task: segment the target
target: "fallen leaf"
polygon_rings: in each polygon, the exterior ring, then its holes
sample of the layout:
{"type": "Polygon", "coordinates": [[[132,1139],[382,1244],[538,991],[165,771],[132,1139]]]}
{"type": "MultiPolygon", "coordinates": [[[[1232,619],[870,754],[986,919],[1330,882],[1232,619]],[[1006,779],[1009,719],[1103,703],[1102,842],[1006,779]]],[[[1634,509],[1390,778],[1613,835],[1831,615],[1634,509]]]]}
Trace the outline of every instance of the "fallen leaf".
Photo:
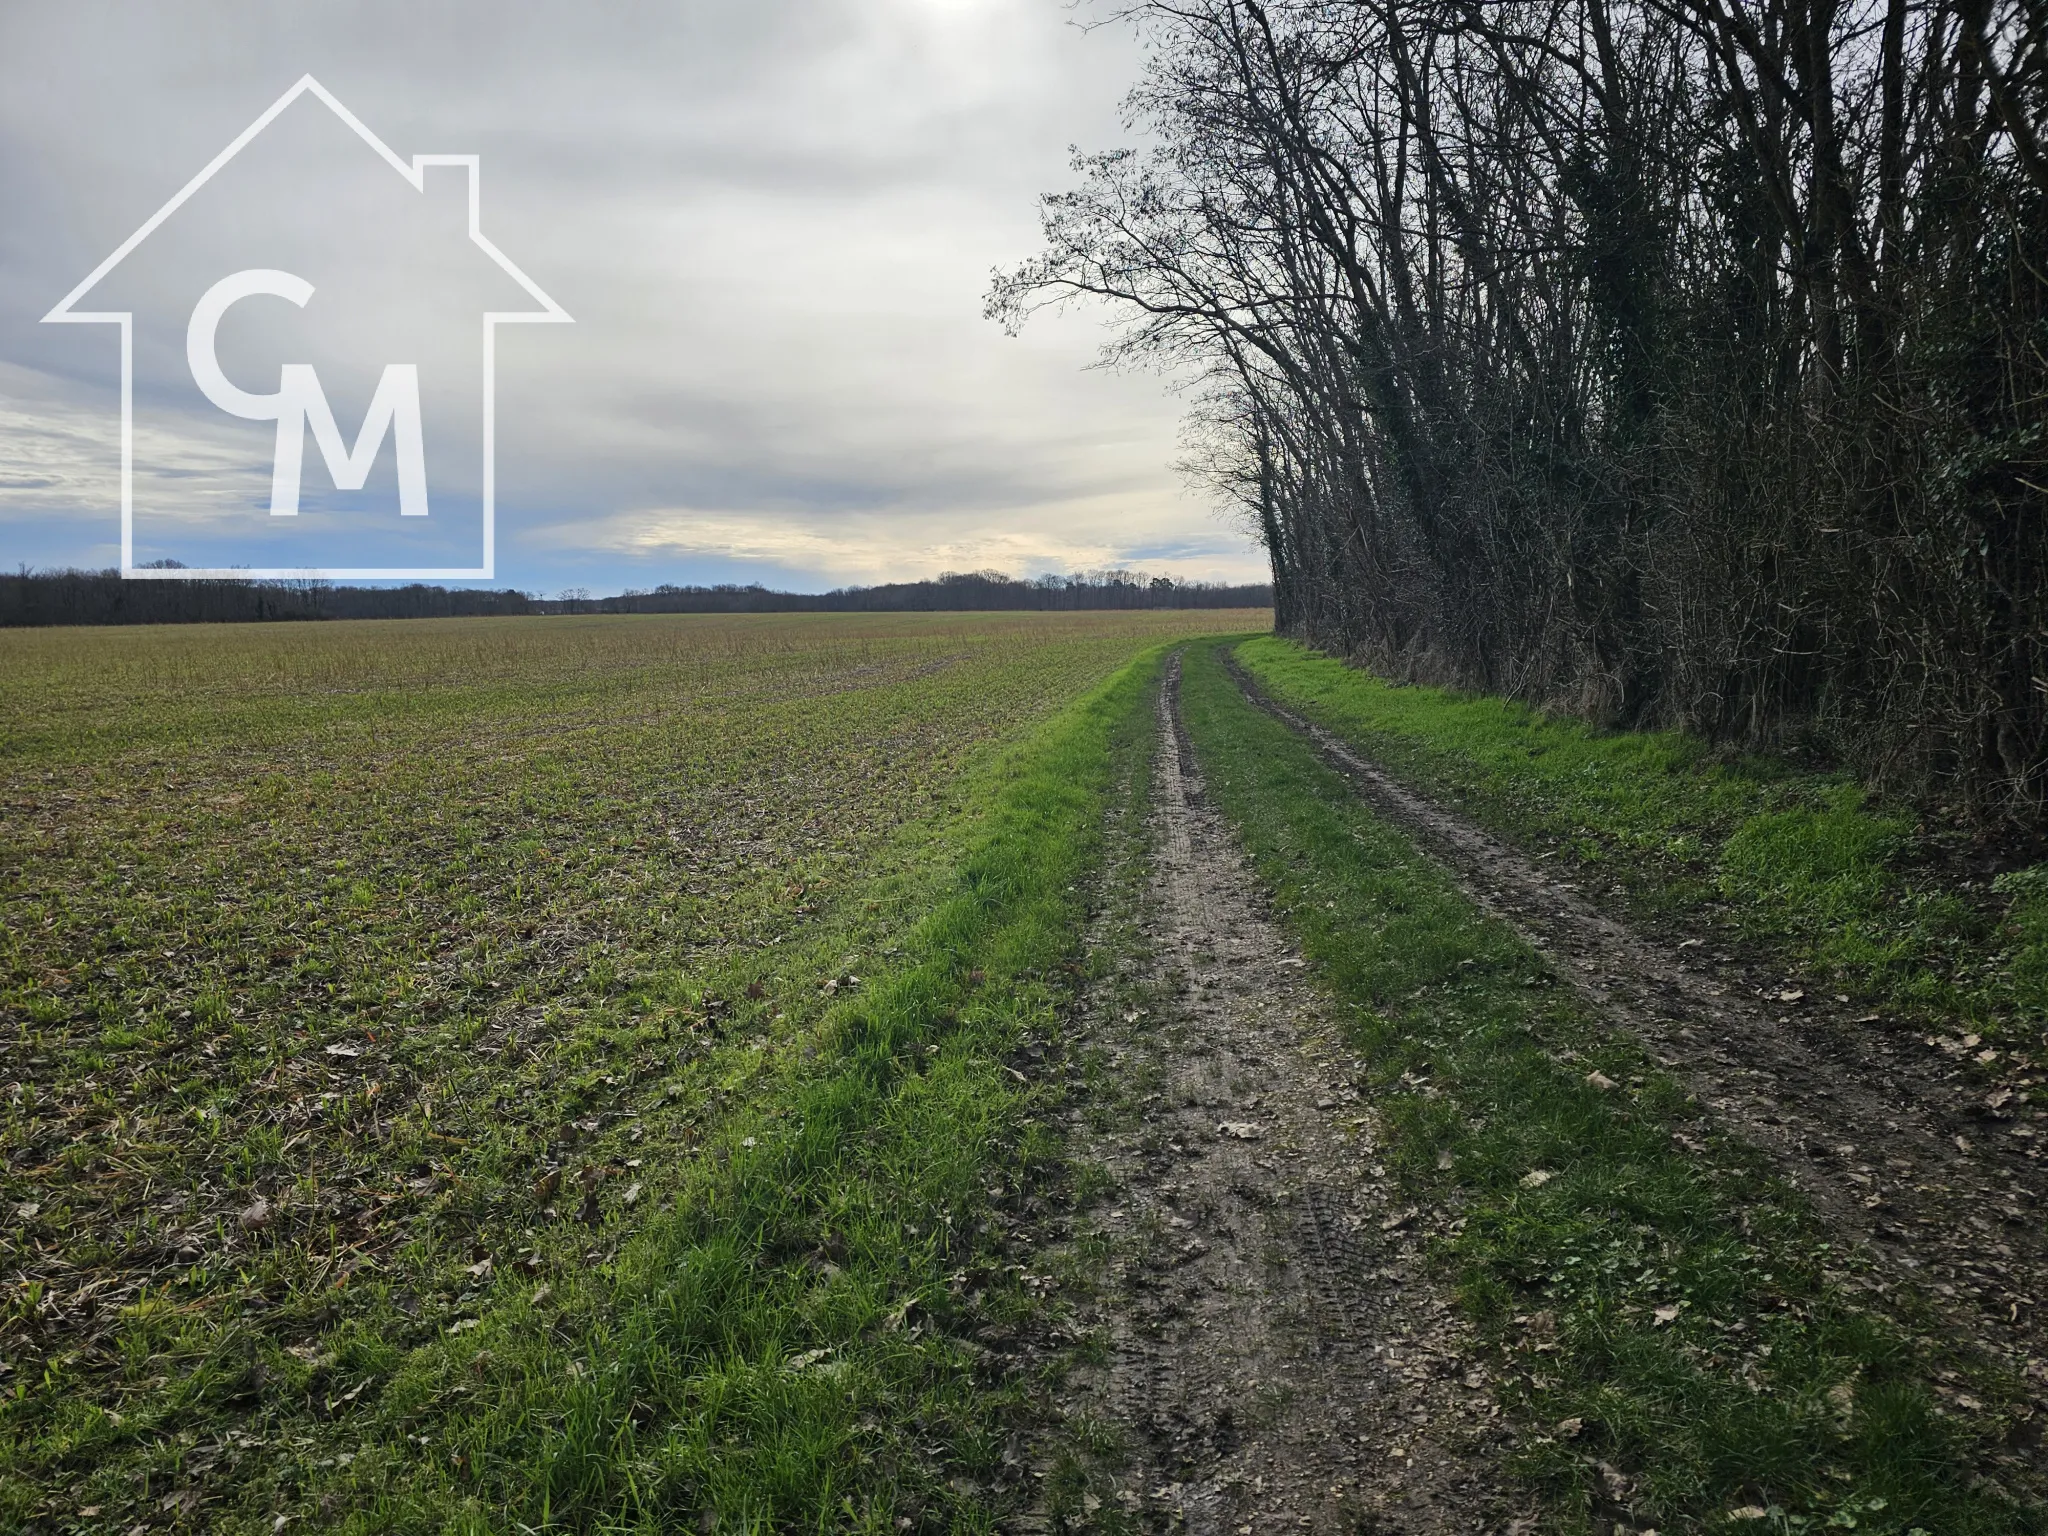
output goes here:
{"type": "Polygon", "coordinates": [[[759,1000],[765,997],[766,991],[764,984],[757,980],[748,983],[745,989],[745,996],[751,1000],[759,1000]]]}
{"type": "Polygon", "coordinates": [[[324,1048],[325,1054],[332,1057],[347,1058],[358,1058],[364,1053],[360,1047],[347,1044],[332,1044],[324,1048]]]}
{"type": "Polygon", "coordinates": [[[1619,1085],[1597,1069],[1588,1073],[1585,1079],[1587,1083],[1599,1090],[1604,1092],[1614,1090],[1619,1085]]]}
{"type": "Polygon", "coordinates": [[[272,1216],[271,1208],[267,1199],[259,1198],[239,1213],[238,1222],[243,1229],[253,1231],[262,1229],[269,1224],[272,1216]]]}
{"type": "Polygon", "coordinates": [[[1568,1439],[1576,1437],[1583,1428],[1583,1418],[1576,1416],[1563,1419],[1555,1425],[1555,1433],[1562,1438],[1568,1439]]]}
{"type": "Polygon", "coordinates": [[[529,1298],[529,1305],[536,1308],[545,1305],[552,1297],[552,1287],[544,1284],[536,1289],[529,1298]]]}
{"type": "Polygon", "coordinates": [[[1656,1308],[1653,1313],[1655,1326],[1661,1326],[1668,1325],[1676,1321],[1681,1311],[1681,1306],[1676,1304],[1656,1308]]]}
{"type": "Polygon", "coordinates": [[[1258,1125],[1248,1122],[1221,1122],[1216,1128],[1216,1134],[1220,1137],[1249,1141],[1259,1139],[1262,1130],[1258,1125]]]}
{"type": "Polygon", "coordinates": [[[1760,1520],[1768,1518],[1769,1511],[1761,1506],[1745,1505],[1732,1508],[1726,1517],[1731,1520],[1760,1520]]]}
{"type": "Polygon", "coordinates": [[[1839,1419],[1846,1425],[1852,1414],[1854,1405],[1854,1383],[1844,1381],[1831,1388],[1826,1395],[1828,1401],[1835,1411],[1839,1419]]]}
{"type": "Polygon", "coordinates": [[[559,1167],[545,1172],[532,1186],[532,1197],[536,1203],[545,1202],[555,1194],[559,1187],[562,1175],[559,1167]]]}
{"type": "Polygon", "coordinates": [[[475,1318],[461,1318],[449,1327],[448,1331],[449,1335],[456,1335],[472,1330],[481,1326],[480,1320],[475,1318]]]}
{"type": "Polygon", "coordinates": [[[1526,1188],[1539,1188],[1553,1179],[1556,1175],[1548,1169],[1535,1169],[1524,1175],[1520,1181],[1521,1185],[1526,1188]]]}
{"type": "Polygon", "coordinates": [[[633,1182],[623,1193],[621,1198],[624,1205],[630,1207],[637,1203],[642,1193],[642,1185],[638,1182],[633,1182]]]}
{"type": "Polygon", "coordinates": [[[488,1256],[468,1267],[466,1272],[476,1279],[481,1280],[488,1279],[493,1272],[494,1266],[493,1262],[488,1256]]]}

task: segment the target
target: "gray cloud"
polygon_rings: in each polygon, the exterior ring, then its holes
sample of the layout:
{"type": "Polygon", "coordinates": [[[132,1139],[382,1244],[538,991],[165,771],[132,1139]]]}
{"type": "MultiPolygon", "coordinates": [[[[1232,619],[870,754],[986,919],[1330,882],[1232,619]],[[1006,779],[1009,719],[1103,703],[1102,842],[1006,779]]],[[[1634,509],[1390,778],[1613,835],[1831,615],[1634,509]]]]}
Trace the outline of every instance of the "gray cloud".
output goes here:
{"type": "MultiPolygon", "coordinates": [[[[1084,33],[1061,0],[752,0],[720,5],[14,5],[0,16],[0,350],[0,562],[104,559],[116,532],[112,347],[93,327],[37,326],[37,317],[299,74],[311,70],[398,152],[480,152],[485,231],[574,314],[578,324],[504,336],[499,361],[501,575],[530,586],[746,577],[826,584],[974,565],[1036,571],[1128,562],[1212,577],[1259,574],[1260,556],[1174,476],[1179,403],[1160,381],[1087,368],[1102,334],[1094,317],[1054,318],[1011,340],[978,316],[988,271],[1033,249],[1036,193],[1065,183],[1067,146],[1123,142],[1115,105],[1139,68],[1137,46],[1114,27],[1084,33]]],[[[260,491],[227,433],[194,409],[183,429],[152,445],[162,476],[260,491]]]]}

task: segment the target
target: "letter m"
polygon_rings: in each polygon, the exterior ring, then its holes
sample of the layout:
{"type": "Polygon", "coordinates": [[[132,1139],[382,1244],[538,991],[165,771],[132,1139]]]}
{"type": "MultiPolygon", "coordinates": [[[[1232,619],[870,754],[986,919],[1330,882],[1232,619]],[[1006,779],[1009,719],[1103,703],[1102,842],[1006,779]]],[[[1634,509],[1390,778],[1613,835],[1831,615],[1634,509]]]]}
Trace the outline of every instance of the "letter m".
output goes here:
{"type": "Polygon", "coordinates": [[[386,364],[353,447],[346,447],[313,365],[293,362],[281,368],[270,515],[297,515],[305,428],[309,427],[337,490],[361,490],[388,431],[394,435],[400,510],[402,516],[428,516],[428,508],[417,365],[408,363],[386,364]]]}

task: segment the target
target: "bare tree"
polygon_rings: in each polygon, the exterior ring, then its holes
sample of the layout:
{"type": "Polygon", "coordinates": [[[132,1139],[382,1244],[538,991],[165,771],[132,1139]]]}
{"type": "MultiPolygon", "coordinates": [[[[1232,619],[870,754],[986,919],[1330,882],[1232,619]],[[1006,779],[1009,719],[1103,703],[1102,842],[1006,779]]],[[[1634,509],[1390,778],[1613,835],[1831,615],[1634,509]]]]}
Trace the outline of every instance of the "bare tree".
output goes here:
{"type": "Polygon", "coordinates": [[[1742,743],[1802,736],[1899,783],[1951,795],[1989,824],[2039,826],[2048,800],[2048,517],[2048,149],[2048,10],[2037,0],[1140,0],[1121,13],[1149,34],[1151,67],[1129,104],[1156,148],[1083,158],[1077,188],[1044,200],[1044,253],[995,281],[990,312],[1015,325],[1039,305],[1085,295],[1117,306],[1116,356],[1207,370],[1191,463],[1242,512],[1270,552],[1281,628],[1385,669],[1508,692],[1615,723],[1671,722],[1742,743]]]}

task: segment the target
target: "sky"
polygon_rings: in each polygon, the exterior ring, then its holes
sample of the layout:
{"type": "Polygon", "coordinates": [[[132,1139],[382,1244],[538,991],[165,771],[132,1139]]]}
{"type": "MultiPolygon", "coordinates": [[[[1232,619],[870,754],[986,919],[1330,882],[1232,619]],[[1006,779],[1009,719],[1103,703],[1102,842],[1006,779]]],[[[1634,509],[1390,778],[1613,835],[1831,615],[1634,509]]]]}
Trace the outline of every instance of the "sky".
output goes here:
{"type": "MultiPolygon", "coordinates": [[[[1264,553],[1176,469],[1185,399],[1170,378],[1093,367],[1109,317],[1097,309],[1038,316],[1014,338],[981,314],[991,273],[1035,252],[1039,195],[1071,184],[1070,152],[1130,145],[1118,108],[1144,63],[1138,39],[1063,0],[675,0],[665,4],[50,4],[0,0],[0,568],[117,565],[121,524],[119,328],[41,318],[306,73],[407,164],[420,152],[478,155],[480,230],[573,324],[499,324],[495,334],[495,580],[539,592],[741,580],[804,591],[989,568],[1026,576],[1120,566],[1207,580],[1264,579],[1264,553]]],[[[538,306],[465,236],[466,169],[436,167],[415,190],[315,97],[303,95],[73,307],[134,314],[135,559],[229,566],[468,568],[480,558],[482,313],[538,306]],[[250,268],[291,273],[313,290],[303,304],[262,291],[224,310],[212,341],[224,378],[258,398],[283,388],[282,365],[311,367],[347,450],[392,363],[416,375],[430,516],[396,516],[399,431],[386,433],[360,492],[339,489],[314,435],[304,436],[301,516],[271,515],[278,423],[223,411],[197,384],[187,322],[211,284],[250,268]]]]}

